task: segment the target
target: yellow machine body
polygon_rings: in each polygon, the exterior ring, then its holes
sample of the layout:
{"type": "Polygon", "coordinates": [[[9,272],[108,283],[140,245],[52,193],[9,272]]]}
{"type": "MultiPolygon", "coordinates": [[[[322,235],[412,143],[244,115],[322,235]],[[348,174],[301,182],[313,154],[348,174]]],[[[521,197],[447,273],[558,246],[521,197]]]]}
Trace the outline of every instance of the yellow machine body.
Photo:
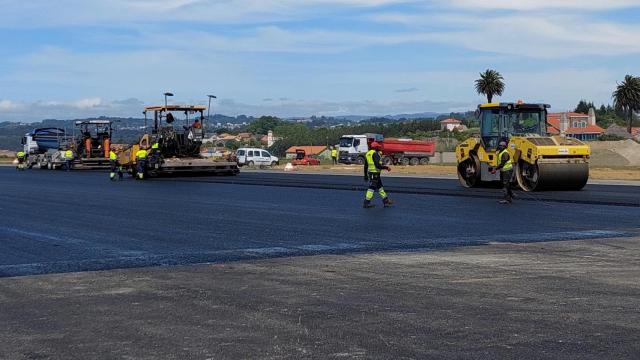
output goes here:
{"type": "Polygon", "coordinates": [[[466,187],[473,187],[485,182],[500,181],[500,174],[491,174],[491,169],[499,165],[497,145],[501,141],[506,141],[508,150],[514,164],[514,180],[524,191],[531,191],[547,189],[578,190],[584,187],[588,179],[590,150],[588,145],[576,139],[559,136],[549,136],[546,130],[547,124],[546,120],[548,104],[496,103],[479,105],[477,114],[480,119],[481,135],[470,138],[455,147],[458,166],[458,174],[461,184],[466,187]]]}

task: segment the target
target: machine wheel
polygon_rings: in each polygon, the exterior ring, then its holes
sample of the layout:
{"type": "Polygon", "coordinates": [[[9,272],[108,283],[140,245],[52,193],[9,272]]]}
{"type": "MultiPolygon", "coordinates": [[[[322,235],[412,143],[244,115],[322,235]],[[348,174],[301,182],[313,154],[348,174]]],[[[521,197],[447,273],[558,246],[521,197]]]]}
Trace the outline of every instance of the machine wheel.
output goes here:
{"type": "Polygon", "coordinates": [[[408,158],[402,158],[400,161],[401,165],[406,166],[408,166],[410,163],[410,159],[408,158]]]}
{"type": "Polygon", "coordinates": [[[272,161],[270,165],[272,167],[273,167],[277,166],[277,162],[276,161],[272,161]]]}
{"type": "Polygon", "coordinates": [[[588,163],[554,163],[530,164],[524,161],[519,161],[515,169],[517,184],[525,191],[552,190],[580,190],[586,185],[589,175],[589,170],[588,163]]]}
{"type": "Polygon", "coordinates": [[[387,166],[392,164],[392,161],[391,157],[387,156],[383,156],[381,161],[383,165],[387,166]]]}
{"type": "Polygon", "coordinates": [[[535,191],[538,186],[540,178],[539,169],[537,164],[530,164],[520,160],[516,168],[516,179],[519,185],[523,190],[528,192],[535,191]]]}
{"type": "Polygon", "coordinates": [[[250,161],[246,164],[250,167],[254,167],[255,163],[252,161],[250,161]]]}
{"type": "Polygon", "coordinates": [[[356,161],[357,164],[360,165],[364,165],[365,161],[364,157],[360,156],[359,156],[356,161]]]}
{"type": "Polygon", "coordinates": [[[415,166],[419,164],[420,161],[419,158],[418,158],[415,157],[410,159],[410,164],[411,166],[415,166]]]}
{"type": "Polygon", "coordinates": [[[469,159],[466,160],[459,164],[458,165],[458,177],[460,182],[462,186],[469,188],[474,187],[480,185],[480,162],[478,158],[475,154],[471,154],[469,159]]]}
{"type": "Polygon", "coordinates": [[[423,157],[425,158],[421,158],[419,162],[421,166],[422,165],[428,165],[429,163],[429,158],[427,157],[423,157]]]}

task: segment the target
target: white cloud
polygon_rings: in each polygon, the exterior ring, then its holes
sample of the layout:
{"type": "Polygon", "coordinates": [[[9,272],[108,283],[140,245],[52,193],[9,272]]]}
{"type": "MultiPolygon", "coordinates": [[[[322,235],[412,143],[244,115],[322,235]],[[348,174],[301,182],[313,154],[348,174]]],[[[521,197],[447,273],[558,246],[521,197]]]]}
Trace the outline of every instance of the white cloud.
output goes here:
{"type": "Polygon", "coordinates": [[[416,0],[211,0],[112,0],[108,1],[98,0],[31,0],[27,1],[15,0],[5,0],[0,3],[3,10],[0,14],[0,27],[37,27],[46,26],[103,25],[142,24],[181,21],[219,23],[256,23],[289,20],[316,16],[323,11],[330,12],[337,7],[346,8],[373,8],[386,5],[412,2],[416,0]]]}
{"type": "MultiPolygon", "coordinates": [[[[569,15],[547,14],[534,15],[517,13],[476,15],[467,13],[411,14],[396,13],[370,15],[371,20],[383,23],[394,23],[406,25],[408,29],[404,40],[408,42],[437,42],[449,45],[453,44],[467,49],[476,51],[543,59],[557,59],[588,55],[605,56],[640,54],[640,25],[609,22],[578,14],[569,15]],[[425,30],[424,24],[428,24],[429,30],[425,30]]],[[[401,42],[401,35],[396,35],[395,40],[401,42]]]]}
{"type": "Polygon", "coordinates": [[[87,109],[99,107],[102,103],[102,99],[98,97],[94,97],[92,98],[86,98],[75,101],[70,104],[72,106],[79,109],[87,109]]]}
{"type": "Polygon", "coordinates": [[[3,99],[4,100],[0,100],[0,110],[5,111],[11,111],[20,110],[24,108],[22,103],[21,105],[21,103],[3,99]]]}
{"type": "Polygon", "coordinates": [[[611,1],[601,0],[449,0],[441,3],[452,5],[464,9],[472,9],[470,10],[484,9],[530,10],[551,9],[599,10],[609,10],[636,7],[640,6],[640,0],[615,0],[611,1]]]}

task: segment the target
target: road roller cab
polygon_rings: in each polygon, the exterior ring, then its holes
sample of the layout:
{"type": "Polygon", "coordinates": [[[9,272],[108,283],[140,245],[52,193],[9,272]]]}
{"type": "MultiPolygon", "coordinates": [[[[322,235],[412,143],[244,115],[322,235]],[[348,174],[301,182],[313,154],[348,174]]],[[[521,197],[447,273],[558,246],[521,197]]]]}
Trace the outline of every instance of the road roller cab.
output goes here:
{"type": "Polygon", "coordinates": [[[547,104],[530,104],[520,102],[516,103],[489,103],[480,105],[476,113],[480,124],[480,135],[466,140],[455,148],[458,165],[458,176],[462,185],[466,187],[475,187],[488,182],[499,181],[499,174],[491,174],[490,170],[499,164],[497,145],[503,139],[508,142],[508,150],[515,165],[515,180],[524,191],[546,190],[578,190],[584,187],[588,179],[588,161],[590,154],[589,146],[575,139],[561,136],[549,136],[547,132],[547,104]]]}

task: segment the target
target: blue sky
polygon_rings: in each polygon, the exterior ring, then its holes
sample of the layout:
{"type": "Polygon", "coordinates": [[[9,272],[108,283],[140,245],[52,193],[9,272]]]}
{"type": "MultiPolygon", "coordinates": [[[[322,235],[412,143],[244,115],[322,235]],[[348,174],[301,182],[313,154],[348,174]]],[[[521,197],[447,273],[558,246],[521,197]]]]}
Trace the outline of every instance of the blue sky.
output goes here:
{"type": "Polygon", "coordinates": [[[175,92],[174,102],[204,103],[209,92],[218,95],[214,111],[225,114],[296,116],[365,114],[376,115],[433,111],[444,112],[472,109],[483,99],[474,92],[473,83],[479,72],[491,67],[501,72],[507,83],[503,101],[523,100],[548,102],[557,110],[571,109],[581,98],[608,104],[615,84],[627,74],[640,75],[640,0],[210,0],[0,0],[0,121],[32,121],[47,118],[73,118],[85,116],[139,116],[143,106],[160,102],[164,91],[175,92]]]}

